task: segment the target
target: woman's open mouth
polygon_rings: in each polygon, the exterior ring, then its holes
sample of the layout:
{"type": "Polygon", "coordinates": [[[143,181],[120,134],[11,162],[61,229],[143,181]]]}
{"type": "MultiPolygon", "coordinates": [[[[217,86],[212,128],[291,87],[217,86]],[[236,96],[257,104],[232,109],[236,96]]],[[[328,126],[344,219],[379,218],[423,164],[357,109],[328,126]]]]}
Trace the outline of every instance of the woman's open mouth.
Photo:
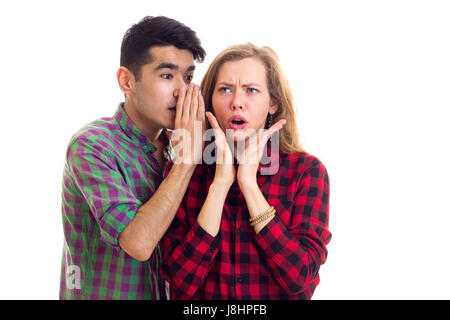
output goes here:
{"type": "Polygon", "coordinates": [[[234,130],[241,130],[245,128],[247,124],[247,120],[243,117],[238,115],[236,115],[229,118],[228,123],[230,128],[234,130]]]}

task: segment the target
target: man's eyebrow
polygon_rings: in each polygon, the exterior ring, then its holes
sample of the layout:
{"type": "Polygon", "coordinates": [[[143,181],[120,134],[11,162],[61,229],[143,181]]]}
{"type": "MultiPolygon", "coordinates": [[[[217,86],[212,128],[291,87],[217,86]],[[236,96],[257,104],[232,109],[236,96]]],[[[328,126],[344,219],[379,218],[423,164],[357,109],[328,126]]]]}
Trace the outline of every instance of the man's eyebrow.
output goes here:
{"type": "Polygon", "coordinates": [[[159,64],[154,70],[156,71],[161,69],[165,69],[178,70],[179,68],[179,66],[175,65],[175,64],[163,62],[164,63],[159,64]]]}
{"type": "MultiPolygon", "coordinates": [[[[171,63],[164,62],[160,64],[154,69],[156,71],[162,69],[170,69],[176,71],[180,70],[179,69],[179,66],[171,63]]],[[[196,67],[194,66],[196,65],[192,65],[187,68],[186,72],[194,71],[196,67]]]]}

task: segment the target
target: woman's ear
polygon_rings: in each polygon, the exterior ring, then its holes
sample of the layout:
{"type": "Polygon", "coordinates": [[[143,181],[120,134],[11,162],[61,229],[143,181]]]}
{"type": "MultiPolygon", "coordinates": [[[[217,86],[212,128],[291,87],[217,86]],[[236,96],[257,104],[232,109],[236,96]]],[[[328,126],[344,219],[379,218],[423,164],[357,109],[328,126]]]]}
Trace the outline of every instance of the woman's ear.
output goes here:
{"type": "Polygon", "coordinates": [[[273,115],[279,110],[279,103],[275,100],[271,100],[271,104],[269,108],[269,112],[272,116],[273,115]]]}

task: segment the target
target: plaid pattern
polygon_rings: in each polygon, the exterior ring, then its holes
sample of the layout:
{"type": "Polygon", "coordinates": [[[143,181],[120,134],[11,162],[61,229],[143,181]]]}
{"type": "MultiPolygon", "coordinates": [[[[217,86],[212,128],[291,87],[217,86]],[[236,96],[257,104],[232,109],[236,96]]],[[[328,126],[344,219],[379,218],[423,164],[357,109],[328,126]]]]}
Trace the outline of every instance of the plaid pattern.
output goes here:
{"type": "MultiPolygon", "coordinates": [[[[154,152],[157,147],[130,121],[121,103],[113,117],[99,119],[87,125],[72,137],[67,150],[63,177],[62,200],[62,216],[64,232],[64,242],[61,271],[60,292],[60,299],[158,299],[165,298],[162,281],[159,274],[161,254],[158,246],[148,262],[143,263],[127,255],[118,245],[118,236],[133,218],[139,207],[149,199],[162,181],[162,175],[154,152]]],[[[163,153],[167,160],[173,158],[173,151],[169,144],[163,153]]]]}
{"type": "Polygon", "coordinates": [[[162,273],[172,289],[172,299],[310,299],[319,281],[319,267],[325,262],[327,254],[326,246],[332,237],[328,229],[328,217],[329,183],[326,168],[318,159],[305,153],[286,154],[280,151],[279,160],[279,170],[271,175],[260,175],[263,165],[260,165],[257,181],[268,203],[276,208],[276,215],[257,235],[249,223],[249,214],[245,200],[236,182],[231,187],[224,205],[220,231],[214,238],[199,226],[197,218],[214,177],[215,165],[198,165],[195,171],[181,206],[171,226],[162,241],[163,263],[162,273]]]}

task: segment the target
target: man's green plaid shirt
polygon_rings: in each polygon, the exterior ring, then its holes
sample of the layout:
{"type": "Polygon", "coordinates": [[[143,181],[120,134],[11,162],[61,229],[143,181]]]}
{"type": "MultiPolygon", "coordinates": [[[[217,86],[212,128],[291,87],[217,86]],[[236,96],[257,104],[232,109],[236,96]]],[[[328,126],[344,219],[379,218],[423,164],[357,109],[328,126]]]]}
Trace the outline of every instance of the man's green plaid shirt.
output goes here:
{"type": "MultiPolygon", "coordinates": [[[[165,299],[166,295],[163,281],[159,275],[161,259],[160,248],[156,248],[148,262],[139,262],[128,255],[118,246],[118,236],[133,218],[140,206],[149,200],[162,181],[163,174],[154,153],[156,149],[155,145],[132,123],[121,103],[114,116],[109,118],[101,118],[87,125],[72,137],[67,150],[62,189],[62,217],[64,232],[64,244],[62,262],[60,289],[60,299],[165,299]]],[[[164,152],[165,160],[172,159],[174,152],[167,140],[167,146],[164,152]]]]}

